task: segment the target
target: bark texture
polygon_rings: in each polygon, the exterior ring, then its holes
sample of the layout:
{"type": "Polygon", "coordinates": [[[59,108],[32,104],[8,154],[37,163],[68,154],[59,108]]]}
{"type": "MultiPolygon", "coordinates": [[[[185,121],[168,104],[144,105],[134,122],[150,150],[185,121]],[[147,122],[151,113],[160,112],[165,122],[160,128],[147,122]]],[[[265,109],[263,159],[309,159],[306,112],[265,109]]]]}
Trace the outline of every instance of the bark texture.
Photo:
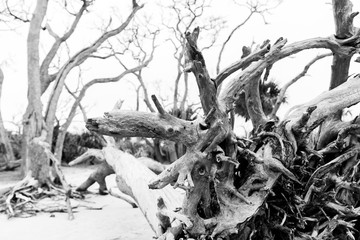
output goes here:
{"type": "MultiPolygon", "coordinates": [[[[31,158],[29,143],[35,138],[40,136],[42,131],[43,123],[42,110],[41,93],[40,70],[40,59],[39,55],[40,37],[41,25],[46,14],[48,4],[48,0],[38,0],[30,24],[27,42],[27,52],[28,64],[27,68],[28,72],[28,105],[23,118],[23,135],[22,158],[24,162],[24,173],[30,172],[29,171],[33,162],[31,158]]],[[[44,158],[41,162],[47,162],[44,158]]]]}

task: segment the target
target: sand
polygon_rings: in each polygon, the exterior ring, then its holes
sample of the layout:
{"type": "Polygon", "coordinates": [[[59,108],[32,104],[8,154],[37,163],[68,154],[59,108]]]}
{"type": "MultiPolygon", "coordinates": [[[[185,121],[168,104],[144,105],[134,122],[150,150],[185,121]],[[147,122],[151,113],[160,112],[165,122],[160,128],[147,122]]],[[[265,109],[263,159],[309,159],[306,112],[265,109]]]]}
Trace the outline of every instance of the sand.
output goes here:
{"type": "MultiPolygon", "coordinates": [[[[154,234],[142,213],[139,209],[133,208],[127,203],[122,200],[109,195],[103,196],[97,194],[98,185],[94,184],[90,189],[91,194],[86,195],[86,204],[95,207],[102,207],[102,210],[90,210],[84,207],[78,207],[74,213],[75,219],[69,222],[67,213],[40,213],[33,217],[27,218],[14,218],[8,219],[6,215],[0,213],[0,240],[86,240],[145,240],[153,239],[154,234]]],[[[76,166],[74,167],[63,167],[63,171],[67,180],[71,186],[77,186],[88,177],[93,170],[95,166],[76,166]]],[[[16,183],[19,179],[19,174],[16,172],[0,172],[0,188],[16,183]]],[[[110,175],[106,180],[109,188],[116,187],[115,180],[115,175],[110,175]]]]}

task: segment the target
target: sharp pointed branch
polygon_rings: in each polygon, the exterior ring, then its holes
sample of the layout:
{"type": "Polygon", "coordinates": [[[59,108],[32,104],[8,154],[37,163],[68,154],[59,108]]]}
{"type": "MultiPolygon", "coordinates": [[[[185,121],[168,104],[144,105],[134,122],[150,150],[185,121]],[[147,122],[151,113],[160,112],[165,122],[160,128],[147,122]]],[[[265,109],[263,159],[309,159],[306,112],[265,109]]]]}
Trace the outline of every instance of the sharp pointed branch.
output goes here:
{"type": "Polygon", "coordinates": [[[160,103],[155,95],[151,95],[151,97],[158,111],[161,115],[165,115],[166,113],[166,112],[160,103]]]}

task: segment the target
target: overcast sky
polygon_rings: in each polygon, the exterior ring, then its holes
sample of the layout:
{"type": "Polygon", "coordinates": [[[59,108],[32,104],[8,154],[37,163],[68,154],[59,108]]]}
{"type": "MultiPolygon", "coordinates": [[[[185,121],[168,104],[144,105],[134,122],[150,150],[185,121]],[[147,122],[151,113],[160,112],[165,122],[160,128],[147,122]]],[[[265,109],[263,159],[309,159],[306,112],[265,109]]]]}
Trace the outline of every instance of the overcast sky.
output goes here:
{"type": "MultiPolygon", "coordinates": [[[[272,11],[272,15],[267,15],[268,24],[264,24],[263,20],[259,17],[254,18],[250,23],[237,32],[224,53],[223,67],[239,59],[243,45],[249,45],[253,41],[260,43],[269,38],[273,42],[280,37],[287,38],[289,43],[314,37],[326,37],[334,33],[334,27],[332,10],[329,0],[284,0],[282,4],[272,11]]],[[[26,65],[26,37],[28,26],[25,24],[14,31],[8,31],[0,30],[0,64],[5,76],[1,101],[2,116],[6,126],[11,127],[10,121],[15,117],[18,121],[26,109],[26,92],[27,88],[26,65]]],[[[98,85],[90,89],[82,104],[88,108],[88,117],[100,116],[105,112],[111,110],[117,100],[125,98],[124,109],[135,109],[134,85],[131,79],[124,79],[117,83],[98,85]]],[[[302,103],[313,98],[328,88],[330,75],[331,57],[320,61],[311,67],[309,74],[289,89],[287,96],[289,104],[282,107],[281,112],[296,104],[302,103]]],[[[172,84],[175,73],[171,46],[167,43],[161,43],[154,60],[146,71],[146,82],[149,88],[149,94],[160,94],[165,96],[172,84]]],[[[274,78],[281,85],[296,76],[310,60],[318,54],[326,51],[317,49],[301,53],[275,64],[272,70],[270,78],[274,78]]],[[[228,29],[223,30],[225,34],[229,32],[233,26],[244,18],[245,12],[241,12],[240,7],[234,6],[231,0],[214,0],[208,14],[223,16],[227,21],[228,29]]],[[[96,11],[96,16],[109,16],[109,12],[119,8],[117,15],[124,18],[131,8],[131,1],[95,1],[94,12],[96,11]],[[111,4],[123,4],[112,8],[111,4]]],[[[116,75],[116,67],[108,66],[88,67],[88,78],[106,75],[110,77],[116,75]]],[[[216,46],[210,51],[205,51],[204,54],[211,77],[215,77],[215,62],[220,46],[216,46]]],[[[85,42],[91,38],[93,32],[97,27],[92,19],[86,18],[83,26],[88,26],[87,30],[79,31],[80,40],[85,42]]],[[[153,19],[159,18],[159,12],[154,1],[142,1],[146,6],[140,11],[145,11],[147,15],[153,15],[153,19]]],[[[197,86],[193,83],[190,90],[193,101],[197,101],[197,86]]],[[[80,115],[75,121],[75,128],[80,129],[84,126],[80,115]]],[[[53,21],[59,29],[67,22],[62,22],[61,18],[53,21]]],[[[360,11],[360,1],[354,1],[353,11],[360,11]]],[[[353,63],[350,73],[359,72],[359,66],[353,63]]],[[[355,26],[360,26],[360,21],[358,16],[355,20],[355,26]]],[[[53,12],[50,17],[57,16],[53,12]]]]}

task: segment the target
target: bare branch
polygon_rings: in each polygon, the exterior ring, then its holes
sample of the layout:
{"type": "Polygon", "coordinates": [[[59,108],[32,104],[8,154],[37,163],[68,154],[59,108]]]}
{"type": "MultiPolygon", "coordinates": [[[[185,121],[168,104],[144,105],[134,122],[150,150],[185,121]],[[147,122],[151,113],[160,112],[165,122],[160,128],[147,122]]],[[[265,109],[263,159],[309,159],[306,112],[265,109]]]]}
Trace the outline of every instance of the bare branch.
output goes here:
{"type": "MultiPolygon", "coordinates": [[[[132,72],[137,78],[140,84],[140,86],[138,89],[139,91],[141,86],[142,90],[143,88],[144,101],[146,105],[151,112],[155,112],[155,110],[152,106],[149,100],[148,91],[147,93],[147,88],[143,79],[142,72],[142,68],[141,70],[134,72],[132,72]]],[[[136,43],[136,48],[141,52],[142,56],[141,58],[137,57],[139,64],[141,64],[145,62],[147,57],[148,57],[148,53],[140,46],[143,45],[139,42],[139,38],[135,37],[136,35],[135,33],[134,35],[134,40],[136,43]]],[[[157,34],[158,36],[158,31],[157,31],[149,33],[152,35],[152,48],[150,54],[151,58],[154,54],[155,50],[157,46],[155,45],[157,34]]],[[[113,55],[118,62],[123,66],[125,70],[128,70],[127,66],[125,65],[121,59],[117,56],[116,52],[112,46],[111,49],[114,53],[110,55],[113,55]]],[[[126,51],[131,51],[133,56],[135,55],[129,47],[127,47],[126,51]]]]}
{"type": "Polygon", "coordinates": [[[216,68],[216,73],[219,74],[220,70],[220,65],[222,57],[223,52],[226,46],[232,37],[235,32],[240,28],[246,24],[255,12],[251,11],[249,14],[242,23],[239,24],[234,28],[233,29],[227,37],[225,41],[223,43],[220,50],[218,57],[216,68]]]}
{"type": "MultiPolygon", "coordinates": [[[[82,113],[84,121],[85,123],[87,120],[87,115],[85,110],[81,103],[79,101],[79,107],[82,113]]],[[[74,101],[78,101],[78,97],[74,94],[74,91],[73,93],[65,83],[65,88],[70,95],[76,100],[74,101]]]]}
{"type": "Polygon", "coordinates": [[[279,41],[274,45],[270,48],[269,52],[263,60],[253,63],[248,67],[244,70],[235,78],[226,85],[219,88],[218,99],[219,106],[222,111],[226,111],[232,109],[232,105],[241,89],[250,82],[260,77],[264,69],[272,63],[280,58],[279,56],[282,49],[286,42],[286,39],[284,39],[279,41]]]}
{"type": "Polygon", "coordinates": [[[290,44],[284,47],[286,40],[281,40],[271,48],[268,54],[261,60],[252,64],[242,72],[233,80],[229,82],[226,86],[222,86],[218,94],[222,107],[225,107],[225,103],[230,105],[226,108],[230,109],[235,96],[246,84],[249,81],[262,73],[264,69],[271,65],[278,60],[299,52],[307,49],[316,48],[325,48],[329,49],[334,53],[346,56],[350,54],[354,54],[357,50],[354,46],[345,46],[340,44],[338,40],[333,37],[329,37],[327,38],[315,38],[301,41],[290,44]]]}
{"type": "Polygon", "coordinates": [[[160,114],[161,115],[165,115],[166,113],[166,112],[163,107],[162,107],[160,103],[156,97],[157,96],[153,95],[151,97],[157,109],[160,114]]]}
{"type": "Polygon", "coordinates": [[[212,81],[206,68],[205,61],[202,54],[198,49],[197,45],[197,41],[200,30],[197,26],[192,33],[186,32],[186,38],[187,42],[186,43],[185,67],[184,71],[192,71],[195,76],[198,86],[200,94],[200,98],[203,109],[205,114],[209,112],[212,107],[217,106],[216,99],[216,87],[213,81],[212,81]]]}
{"type": "MultiPolygon", "coordinates": [[[[132,11],[125,21],[118,27],[112,30],[108,31],[104,33],[88,47],[84,48],[77,53],[66,62],[61,68],[56,77],[54,86],[53,91],[50,97],[48,106],[47,107],[45,115],[46,123],[48,129],[52,129],[56,108],[57,103],[63,88],[65,80],[70,71],[81,64],[103,44],[107,40],[123,31],[134,17],[137,11],[141,9],[143,5],[132,10],[132,11]]],[[[122,77],[122,74],[117,77],[108,79],[97,79],[94,83],[117,81],[120,76],[122,77]]],[[[50,142],[52,138],[51,130],[47,137],[47,141],[50,142]]],[[[140,67],[133,71],[137,71],[142,68],[140,67]]]]}
{"type": "Polygon", "coordinates": [[[46,25],[48,30],[49,34],[55,38],[55,41],[41,64],[40,71],[42,79],[41,78],[42,89],[42,93],[45,92],[51,82],[55,80],[55,78],[50,77],[48,73],[50,65],[57,53],[61,44],[64,42],[72,35],[76,28],[85,10],[87,9],[88,5],[87,1],[83,1],[83,5],[81,7],[79,11],[76,15],[74,20],[69,30],[61,37],[58,36],[52,29],[49,24],[46,25]]]}
{"type": "Polygon", "coordinates": [[[30,21],[29,19],[25,19],[21,17],[14,13],[13,12],[11,9],[11,7],[9,7],[8,2],[10,1],[6,0],[6,7],[7,11],[11,17],[12,16],[15,20],[18,20],[25,23],[29,23],[30,21]]]}
{"type": "Polygon", "coordinates": [[[307,72],[312,65],[317,61],[323,58],[330,56],[332,56],[332,53],[326,53],[328,54],[323,54],[319,55],[310,61],[304,68],[302,72],[298,74],[295,78],[292,79],[283,86],[277,98],[276,102],[272,111],[269,117],[271,118],[275,118],[277,112],[281,104],[284,100],[285,94],[287,90],[290,86],[296,82],[301,78],[306,75],[307,72]]]}
{"type": "Polygon", "coordinates": [[[262,59],[266,53],[270,50],[270,47],[269,40],[268,40],[264,42],[263,47],[262,47],[236,62],[232,64],[228,67],[221,71],[215,79],[216,86],[220,86],[221,83],[229,76],[233,73],[240,69],[243,69],[252,63],[253,62],[262,59]]]}
{"type": "MultiPolygon", "coordinates": [[[[77,97],[75,95],[71,94],[75,99],[65,123],[61,126],[61,130],[56,143],[56,149],[60,150],[62,149],[62,145],[65,138],[65,135],[66,131],[69,127],[72,121],[75,116],[77,107],[78,107],[79,105],[83,112],[84,119],[87,121],[85,112],[83,110],[80,103],[89,88],[95,84],[102,83],[116,82],[120,80],[125,76],[128,74],[134,73],[140,71],[145,67],[152,61],[153,57],[154,49],[148,59],[141,64],[133,68],[129,69],[127,69],[117,76],[116,77],[108,78],[102,78],[94,79],[84,85],[79,94],[77,97]]],[[[57,151],[56,153],[56,157],[61,158],[62,151],[57,151]]]]}

